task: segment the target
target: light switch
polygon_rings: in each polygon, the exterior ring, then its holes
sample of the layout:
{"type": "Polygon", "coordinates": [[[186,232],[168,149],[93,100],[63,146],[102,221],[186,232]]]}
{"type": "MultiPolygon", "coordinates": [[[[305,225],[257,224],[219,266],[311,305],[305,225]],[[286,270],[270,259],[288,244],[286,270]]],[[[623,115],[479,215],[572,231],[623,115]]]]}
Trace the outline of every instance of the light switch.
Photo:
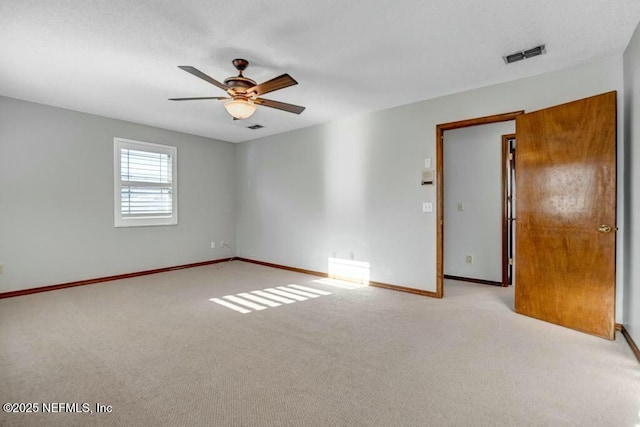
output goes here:
{"type": "Polygon", "coordinates": [[[457,206],[457,210],[460,211],[464,211],[464,204],[462,202],[458,202],[457,206]]]}
{"type": "Polygon", "coordinates": [[[423,212],[432,212],[433,210],[433,204],[431,203],[425,202],[427,203],[423,203],[423,212]]]}
{"type": "Polygon", "coordinates": [[[431,158],[425,158],[424,164],[424,168],[427,169],[431,168],[432,162],[431,158]]]}

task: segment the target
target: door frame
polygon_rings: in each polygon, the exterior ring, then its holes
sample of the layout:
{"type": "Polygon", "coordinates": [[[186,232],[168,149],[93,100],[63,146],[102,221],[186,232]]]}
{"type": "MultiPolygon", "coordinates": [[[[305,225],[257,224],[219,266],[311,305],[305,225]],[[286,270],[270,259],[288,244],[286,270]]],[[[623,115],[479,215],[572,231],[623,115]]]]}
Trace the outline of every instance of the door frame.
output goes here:
{"type": "Polygon", "coordinates": [[[507,287],[513,283],[513,265],[509,261],[515,259],[513,248],[514,243],[513,234],[513,217],[514,213],[513,208],[513,195],[515,182],[511,180],[514,167],[515,157],[509,159],[509,154],[516,154],[511,150],[510,141],[516,139],[516,133],[510,134],[502,135],[502,286],[507,287]],[[508,193],[511,188],[511,194],[508,193]]]}
{"type": "Polygon", "coordinates": [[[444,179],[443,156],[444,131],[486,124],[503,122],[513,120],[519,115],[524,114],[524,110],[520,110],[512,112],[440,124],[436,125],[436,178],[437,186],[436,244],[437,248],[436,265],[437,274],[436,287],[436,297],[441,299],[444,295],[444,270],[443,266],[444,246],[444,179]]]}

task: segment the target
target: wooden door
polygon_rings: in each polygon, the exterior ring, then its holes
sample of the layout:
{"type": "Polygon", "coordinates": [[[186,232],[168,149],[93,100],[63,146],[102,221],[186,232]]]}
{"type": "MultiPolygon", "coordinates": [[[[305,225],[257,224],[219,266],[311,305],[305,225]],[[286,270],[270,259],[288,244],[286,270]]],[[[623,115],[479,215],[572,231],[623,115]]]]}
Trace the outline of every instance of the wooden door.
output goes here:
{"type": "Polygon", "coordinates": [[[519,313],[608,339],[614,339],[616,194],[616,92],[612,92],[518,116],[516,120],[517,149],[516,164],[517,173],[516,188],[518,199],[516,206],[516,253],[515,310],[519,313]]]}

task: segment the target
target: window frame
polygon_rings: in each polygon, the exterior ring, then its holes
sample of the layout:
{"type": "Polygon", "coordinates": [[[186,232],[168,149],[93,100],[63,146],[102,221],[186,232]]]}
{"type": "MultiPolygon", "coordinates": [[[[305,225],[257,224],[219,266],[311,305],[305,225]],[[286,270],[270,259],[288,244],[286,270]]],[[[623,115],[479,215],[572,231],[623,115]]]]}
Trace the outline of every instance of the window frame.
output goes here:
{"type": "MultiPolygon", "coordinates": [[[[114,137],[114,225],[116,228],[127,227],[178,225],[178,196],[177,173],[177,147],[146,142],[122,138],[118,137],[114,137]],[[122,196],[121,195],[123,184],[128,182],[122,180],[121,161],[121,148],[153,153],[167,154],[171,157],[172,175],[171,187],[172,201],[172,214],[167,216],[156,216],[122,217],[122,196]]],[[[156,183],[148,187],[158,187],[156,183]]],[[[144,183],[135,183],[144,187],[144,183]]]]}

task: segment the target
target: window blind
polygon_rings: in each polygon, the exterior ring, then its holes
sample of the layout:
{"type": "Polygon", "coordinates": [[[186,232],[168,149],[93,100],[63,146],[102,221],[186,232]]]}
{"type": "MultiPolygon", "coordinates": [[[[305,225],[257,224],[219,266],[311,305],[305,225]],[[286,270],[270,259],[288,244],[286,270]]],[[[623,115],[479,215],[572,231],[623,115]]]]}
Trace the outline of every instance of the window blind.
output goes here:
{"type": "Polygon", "coordinates": [[[121,166],[121,213],[123,217],[156,216],[171,216],[173,209],[172,168],[172,160],[171,155],[163,153],[149,152],[123,148],[120,150],[121,166]]]}
{"type": "Polygon", "coordinates": [[[120,227],[177,224],[177,217],[176,162],[177,149],[173,147],[119,138],[114,138],[115,215],[115,226],[120,227]]]}

